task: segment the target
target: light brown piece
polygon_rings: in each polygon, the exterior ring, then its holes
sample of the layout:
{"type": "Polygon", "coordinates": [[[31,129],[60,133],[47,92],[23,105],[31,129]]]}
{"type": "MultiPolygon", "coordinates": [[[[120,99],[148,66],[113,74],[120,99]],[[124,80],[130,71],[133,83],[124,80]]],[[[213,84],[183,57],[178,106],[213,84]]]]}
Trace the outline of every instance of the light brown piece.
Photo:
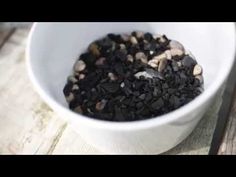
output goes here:
{"type": "Polygon", "coordinates": [[[100,52],[97,45],[95,43],[91,43],[93,44],[90,44],[89,49],[90,52],[94,55],[98,57],[99,55],[100,57],[100,52]]]}
{"type": "Polygon", "coordinates": [[[103,100],[105,99],[102,100],[96,104],[96,110],[100,111],[103,110],[106,105],[107,101],[108,100],[103,100]]]}
{"type": "Polygon", "coordinates": [[[166,67],[167,63],[167,59],[161,59],[158,66],[158,72],[162,72],[166,67]]]}

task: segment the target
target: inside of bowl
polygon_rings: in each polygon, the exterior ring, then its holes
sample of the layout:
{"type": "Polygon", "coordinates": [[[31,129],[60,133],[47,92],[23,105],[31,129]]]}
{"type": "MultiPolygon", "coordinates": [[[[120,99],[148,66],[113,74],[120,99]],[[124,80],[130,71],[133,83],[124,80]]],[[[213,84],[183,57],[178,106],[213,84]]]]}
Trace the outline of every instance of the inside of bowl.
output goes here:
{"type": "Polygon", "coordinates": [[[86,50],[87,46],[94,40],[104,36],[108,33],[128,33],[137,30],[145,31],[153,33],[166,34],[170,39],[174,39],[180,41],[184,45],[186,49],[190,50],[196,58],[198,62],[203,68],[204,86],[206,91],[212,83],[217,81],[219,77],[230,69],[233,60],[234,52],[235,33],[233,23],[40,23],[36,25],[32,36],[30,48],[30,60],[33,73],[40,86],[54,99],[61,104],[67,107],[67,105],[62,91],[67,78],[72,71],[73,64],[81,53],[86,50]]]}

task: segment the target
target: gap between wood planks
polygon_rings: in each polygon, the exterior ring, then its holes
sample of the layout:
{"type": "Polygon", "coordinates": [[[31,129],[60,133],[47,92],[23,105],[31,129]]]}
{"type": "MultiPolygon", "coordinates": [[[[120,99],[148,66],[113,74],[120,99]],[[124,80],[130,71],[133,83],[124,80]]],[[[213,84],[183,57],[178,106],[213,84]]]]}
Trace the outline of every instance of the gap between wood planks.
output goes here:
{"type": "Polygon", "coordinates": [[[210,150],[208,155],[225,154],[236,154],[236,118],[235,114],[236,106],[236,97],[235,93],[236,83],[235,77],[236,73],[236,57],[231,71],[226,83],[226,87],[222,98],[223,100],[221,107],[221,108],[218,113],[218,118],[217,123],[213,137],[210,150]]]}
{"type": "Polygon", "coordinates": [[[8,30],[0,31],[0,51],[1,49],[8,40],[14,33],[16,30],[16,28],[15,28],[8,30]]]}
{"type": "Polygon", "coordinates": [[[52,154],[57,145],[61,138],[63,134],[63,133],[65,130],[67,126],[67,123],[63,124],[65,125],[61,125],[63,126],[59,128],[59,132],[58,133],[53,140],[51,145],[49,149],[46,154],[52,154]]]}
{"type": "Polygon", "coordinates": [[[218,152],[219,155],[235,155],[236,153],[236,92],[234,92],[233,99],[233,101],[229,116],[229,117],[225,131],[225,135],[224,136],[218,152]]]}

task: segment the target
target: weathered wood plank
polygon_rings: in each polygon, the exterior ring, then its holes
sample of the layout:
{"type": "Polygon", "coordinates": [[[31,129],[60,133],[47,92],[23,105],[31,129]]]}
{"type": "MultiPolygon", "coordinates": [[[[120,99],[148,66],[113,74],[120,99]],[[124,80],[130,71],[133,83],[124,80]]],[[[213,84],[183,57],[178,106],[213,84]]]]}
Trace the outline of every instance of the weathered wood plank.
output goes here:
{"type": "Polygon", "coordinates": [[[69,125],[65,130],[59,141],[52,154],[102,154],[98,150],[93,147],[85,142],[69,125]]]}
{"type": "Polygon", "coordinates": [[[0,100],[1,98],[0,107],[0,154],[45,154],[53,148],[52,145],[55,146],[58,140],[58,137],[62,132],[67,124],[56,116],[52,110],[45,105],[33,89],[27,74],[24,54],[26,41],[28,33],[28,30],[24,30],[18,29],[14,33],[4,45],[0,51],[0,100]]]}
{"type": "Polygon", "coordinates": [[[233,106],[232,106],[230,114],[228,123],[227,124],[226,130],[222,143],[220,147],[219,152],[218,154],[223,155],[235,155],[236,153],[236,94],[235,92],[234,99],[233,106]]]}
{"type": "Polygon", "coordinates": [[[15,29],[9,29],[5,30],[0,30],[0,50],[4,44],[13,33],[14,33],[15,29]]]}

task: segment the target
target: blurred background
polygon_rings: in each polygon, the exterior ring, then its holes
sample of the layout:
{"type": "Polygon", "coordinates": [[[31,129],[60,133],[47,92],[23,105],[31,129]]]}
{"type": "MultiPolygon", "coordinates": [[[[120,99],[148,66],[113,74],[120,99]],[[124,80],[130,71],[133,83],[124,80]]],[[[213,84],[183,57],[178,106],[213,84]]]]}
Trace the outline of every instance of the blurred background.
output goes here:
{"type": "Polygon", "coordinates": [[[1,22],[0,25],[0,30],[6,30],[14,28],[25,28],[29,27],[32,23],[26,22],[1,22]]]}

